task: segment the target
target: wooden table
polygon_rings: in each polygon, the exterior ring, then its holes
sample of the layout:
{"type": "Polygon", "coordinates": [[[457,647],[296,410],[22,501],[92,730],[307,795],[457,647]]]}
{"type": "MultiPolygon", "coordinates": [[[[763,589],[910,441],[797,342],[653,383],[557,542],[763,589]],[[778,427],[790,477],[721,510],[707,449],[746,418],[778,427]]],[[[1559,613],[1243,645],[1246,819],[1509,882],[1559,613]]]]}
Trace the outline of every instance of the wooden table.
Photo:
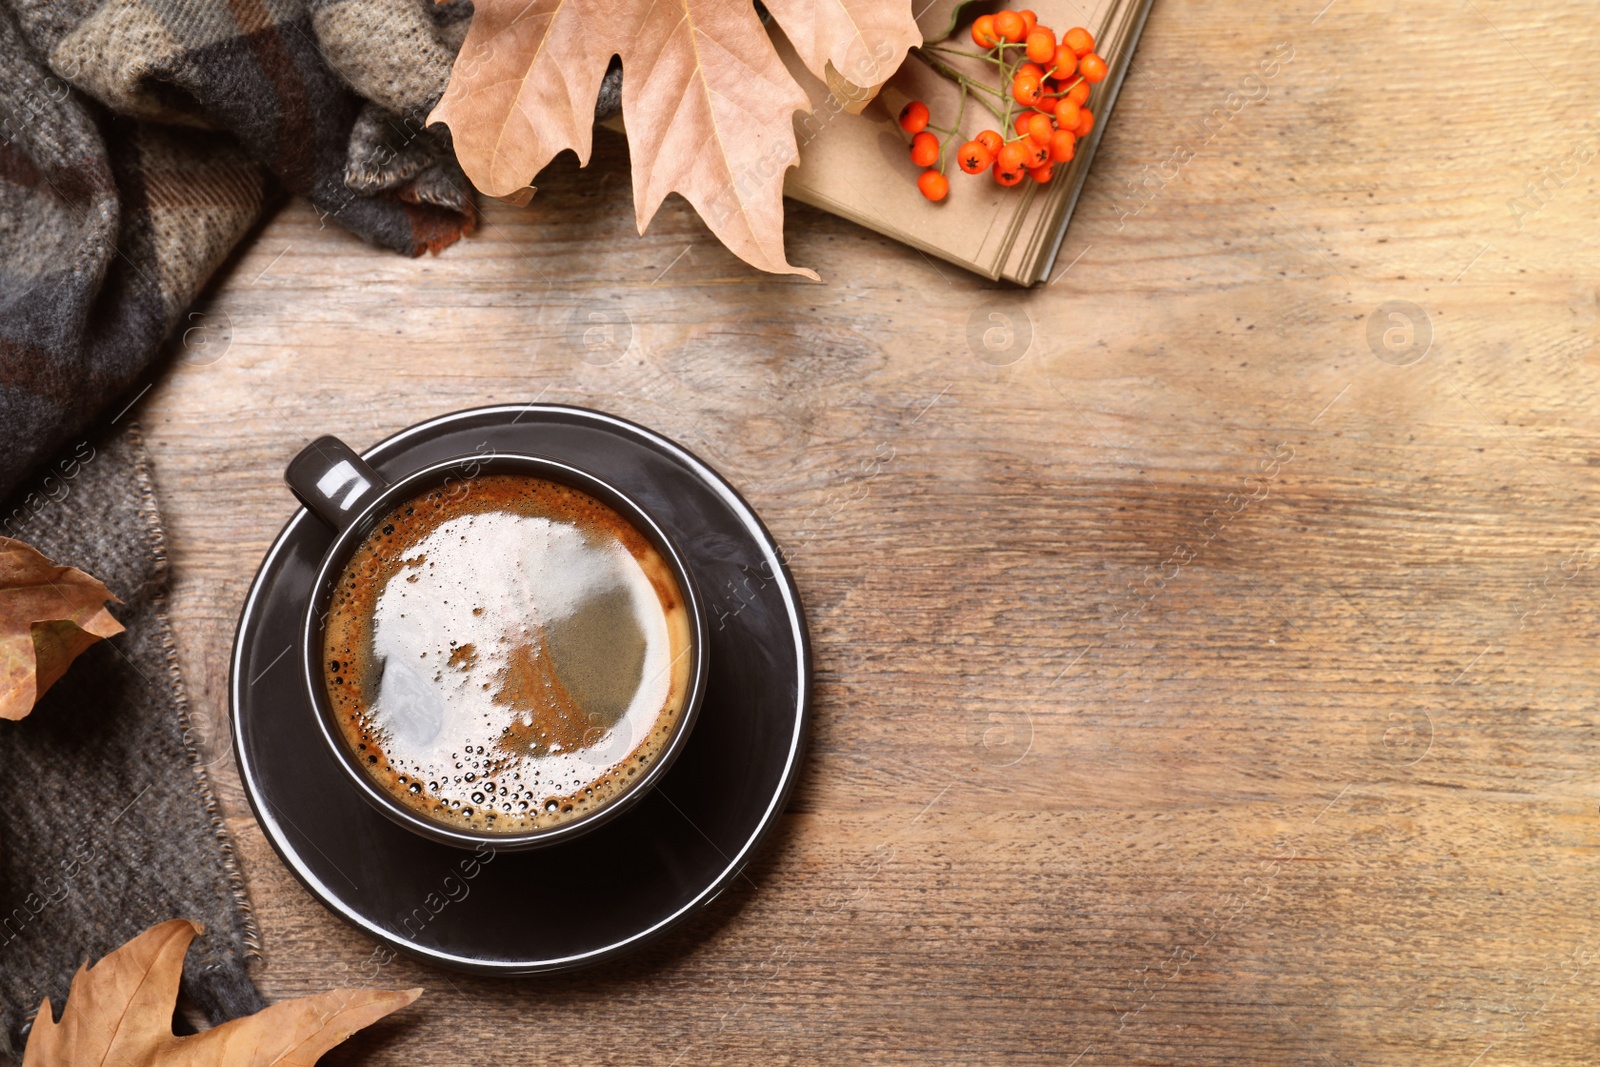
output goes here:
{"type": "Polygon", "coordinates": [[[607,136],[589,173],[561,165],[528,210],[491,205],[481,235],[439,257],[408,261],[368,249],[297,202],[272,219],[200,311],[232,337],[177,365],[142,407],[170,529],[181,667],[213,736],[214,772],[265,938],[260,985],[274,999],[347,983],[425,987],[421,1001],[328,1059],[365,1064],[616,1063],[1592,1064],[1600,1053],[1596,666],[1600,413],[1595,26],[1592,5],[1481,0],[1396,7],[1377,0],[1304,0],[1281,6],[1165,0],[1157,5],[1051,283],[1030,293],[996,288],[828,216],[791,208],[791,259],[821,269],[824,284],[754,274],[718,247],[680,201],[635,237],[624,150],[607,136]],[[590,405],[646,423],[694,448],[740,487],[791,551],[816,643],[817,708],[811,757],[780,831],[742,882],[687,929],[625,963],[557,980],[482,980],[373,957],[373,945],[332,918],[286,873],[251,818],[225,743],[225,687],[232,626],[257,562],[291,508],[281,466],[312,435],[333,430],[361,448],[412,422],[459,407],[536,398],[590,405]],[[614,317],[625,353],[585,345],[570,324],[596,310],[614,317]],[[1245,80],[1282,43],[1294,53],[1274,79],[1245,80]]]}

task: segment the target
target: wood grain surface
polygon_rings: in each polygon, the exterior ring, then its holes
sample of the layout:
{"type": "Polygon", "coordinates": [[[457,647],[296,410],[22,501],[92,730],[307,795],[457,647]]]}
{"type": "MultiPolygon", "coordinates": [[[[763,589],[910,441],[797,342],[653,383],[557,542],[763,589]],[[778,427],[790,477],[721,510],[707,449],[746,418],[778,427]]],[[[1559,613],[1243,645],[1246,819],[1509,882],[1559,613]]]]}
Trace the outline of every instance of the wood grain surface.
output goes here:
{"type": "Polygon", "coordinates": [[[824,283],[758,275],[721,250],[679,200],[635,236],[624,146],[605,136],[587,173],[561,162],[528,209],[489,205],[481,234],[438,257],[407,261],[368,248],[297,202],[271,220],[202,305],[141,412],[170,529],[178,647],[265,940],[259,984],[274,999],[347,983],[426,988],[419,1003],[328,1057],[340,1064],[1038,1063],[1043,1064],[1593,1064],[1600,1055],[1597,735],[1600,425],[1600,79],[1588,2],[1300,0],[1282,5],[1159,0],[1050,283],[1028,292],[993,287],[826,215],[790,205],[790,260],[819,269],[824,283]],[[464,406],[536,399],[594,406],[645,423],[697,450],[747,495],[791,554],[816,641],[817,710],[809,765],[779,832],[742,881],[686,929],[623,963],[556,980],[484,980],[392,959],[322,909],[281,866],[249,814],[226,743],[226,680],[234,621],[258,561],[292,508],[279,473],[295,449],[325,431],[363,447],[415,421],[464,406]]]}

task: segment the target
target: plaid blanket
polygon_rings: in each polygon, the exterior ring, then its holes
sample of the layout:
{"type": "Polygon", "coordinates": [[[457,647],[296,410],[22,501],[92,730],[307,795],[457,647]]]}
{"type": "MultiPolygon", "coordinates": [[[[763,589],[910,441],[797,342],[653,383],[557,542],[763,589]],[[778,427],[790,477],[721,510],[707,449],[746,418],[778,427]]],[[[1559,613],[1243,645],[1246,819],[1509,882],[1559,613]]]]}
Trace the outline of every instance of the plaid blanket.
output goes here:
{"type": "Polygon", "coordinates": [[[464,0],[75,0],[0,0],[0,452],[0,530],[102,576],[122,598],[127,634],[90,651],[24,722],[0,724],[0,1057],[18,1056],[28,1016],[47,993],[59,1011],[72,972],[85,954],[102,955],[148,925],[180,914],[205,921],[211,932],[191,952],[183,990],[215,1022],[262,1006],[244,968],[254,937],[246,902],[194,743],[161,604],[166,562],[141,450],[122,416],[185,310],[275,197],[307,196],[323,216],[376,245],[411,256],[445,247],[473,228],[475,209],[447,142],[422,124],[444,87],[471,10],[464,0]],[[131,794],[138,801],[110,827],[81,818],[131,794]],[[86,469],[60,497],[60,471],[86,469]]]}
{"type": "Polygon", "coordinates": [[[422,124],[441,92],[471,11],[465,0],[438,5],[418,0],[81,0],[71,3],[0,0],[0,420],[9,446],[0,459],[0,497],[138,380],[185,309],[278,191],[306,196],[328,218],[381,247],[411,255],[447,246],[474,226],[473,203],[447,144],[422,124]]]}

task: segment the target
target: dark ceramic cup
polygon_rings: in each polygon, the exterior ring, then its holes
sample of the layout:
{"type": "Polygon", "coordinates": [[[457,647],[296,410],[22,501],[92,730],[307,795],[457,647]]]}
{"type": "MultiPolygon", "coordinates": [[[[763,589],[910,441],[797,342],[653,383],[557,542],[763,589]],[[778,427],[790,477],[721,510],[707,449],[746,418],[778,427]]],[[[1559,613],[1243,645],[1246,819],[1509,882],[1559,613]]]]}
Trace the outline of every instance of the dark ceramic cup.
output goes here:
{"type": "Polygon", "coordinates": [[[537,456],[499,452],[464,456],[428,465],[390,483],[337,438],[324,436],[308,444],[288,465],[284,477],[299,502],[334,530],[334,539],[321,562],[301,634],[303,679],[323,738],[346,777],[368,802],[396,823],[429,839],[463,848],[530,849],[573,838],[618,817],[660,781],[687,742],[702,703],[708,671],[703,599],[679,549],[637,502],[610,483],[576,467],[537,456]],[[336,721],[323,674],[324,626],[332,594],[349,560],[379,519],[401,503],[438,487],[464,484],[489,473],[532,476],[576,488],[612,508],[649,540],[667,562],[685,599],[690,629],[690,686],[674,730],[646,771],[631,780],[621,793],[600,807],[555,826],[516,833],[473,832],[430,819],[395,799],[369,776],[350,747],[336,721]]]}

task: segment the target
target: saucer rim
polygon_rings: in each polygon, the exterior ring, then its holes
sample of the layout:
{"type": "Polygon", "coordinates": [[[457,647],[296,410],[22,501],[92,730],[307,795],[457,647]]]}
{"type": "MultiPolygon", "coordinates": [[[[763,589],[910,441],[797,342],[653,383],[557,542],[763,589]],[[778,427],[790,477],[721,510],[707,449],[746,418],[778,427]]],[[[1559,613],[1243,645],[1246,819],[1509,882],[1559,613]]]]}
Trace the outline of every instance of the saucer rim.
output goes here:
{"type": "MultiPolygon", "coordinates": [[[[744,870],[752,856],[772,832],[796,784],[809,733],[813,699],[813,661],[809,630],[797,587],[782,550],[754,508],[720,473],[680,444],[636,422],[598,410],[574,405],[533,403],[489,405],[457,410],[405,427],[357,454],[375,466],[410,440],[451,423],[481,417],[519,413],[510,426],[526,415],[541,414],[592,421],[640,438],[671,456],[726,501],[761,549],[777,563],[780,580],[774,582],[781,595],[798,658],[798,690],[788,751],[776,790],[743,844],[701,891],[670,914],[627,937],[585,952],[544,960],[490,960],[461,956],[401,939],[350,907],[281,843],[288,839],[281,822],[270,814],[271,804],[259,791],[256,771],[243,747],[241,671],[246,622],[254,616],[267,574],[290,538],[304,522],[316,521],[304,506],[297,507],[262,558],[240,612],[229,662],[229,721],[238,773],[251,809],[273,851],[313,897],[337,917],[381,943],[427,963],[475,974],[513,976],[563,972],[597,964],[629,953],[663,935],[715,900],[744,870]]],[[[595,828],[595,834],[614,832],[619,822],[595,828]]],[[[558,853],[561,842],[549,847],[558,853]]]]}

